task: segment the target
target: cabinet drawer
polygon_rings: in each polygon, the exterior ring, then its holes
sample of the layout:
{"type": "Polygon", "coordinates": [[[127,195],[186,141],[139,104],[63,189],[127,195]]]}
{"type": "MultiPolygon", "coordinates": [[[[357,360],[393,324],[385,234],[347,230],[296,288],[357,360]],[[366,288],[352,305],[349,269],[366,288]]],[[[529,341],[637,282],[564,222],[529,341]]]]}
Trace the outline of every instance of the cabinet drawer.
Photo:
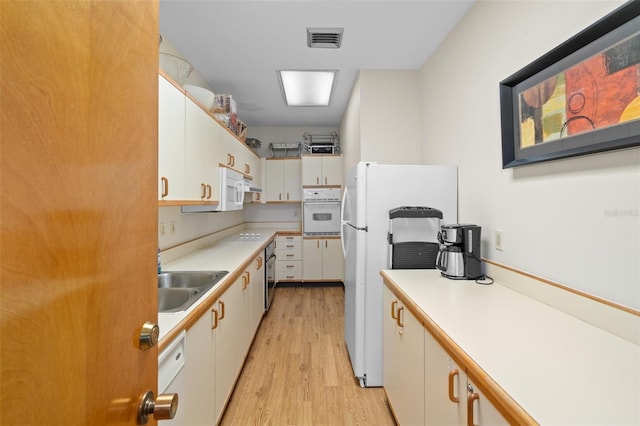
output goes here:
{"type": "Polygon", "coordinates": [[[290,261],[279,261],[281,260],[277,261],[278,267],[278,272],[282,272],[283,273],[288,272],[292,272],[301,273],[302,271],[302,262],[298,260],[290,261]]]}
{"type": "Polygon", "coordinates": [[[301,245],[296,245],[295,247],[284,249],[278,249],[276,254],[278,262],[279,261],[302,260],[302,249],[301,245]]]}

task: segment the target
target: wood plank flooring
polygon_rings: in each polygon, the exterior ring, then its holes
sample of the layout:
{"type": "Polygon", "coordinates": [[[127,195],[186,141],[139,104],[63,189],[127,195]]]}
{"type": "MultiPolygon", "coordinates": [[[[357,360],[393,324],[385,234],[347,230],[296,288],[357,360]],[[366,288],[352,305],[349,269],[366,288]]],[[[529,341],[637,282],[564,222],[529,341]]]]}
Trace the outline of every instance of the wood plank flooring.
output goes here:
{"type": "Polygon", "coordinates": [[[361,388],[353,376],[343,335],[344,291],[342,287],[277,287],[272,307],[264,318],[226,411],[220,425],[395,425],[382,388],[361,388]]]}

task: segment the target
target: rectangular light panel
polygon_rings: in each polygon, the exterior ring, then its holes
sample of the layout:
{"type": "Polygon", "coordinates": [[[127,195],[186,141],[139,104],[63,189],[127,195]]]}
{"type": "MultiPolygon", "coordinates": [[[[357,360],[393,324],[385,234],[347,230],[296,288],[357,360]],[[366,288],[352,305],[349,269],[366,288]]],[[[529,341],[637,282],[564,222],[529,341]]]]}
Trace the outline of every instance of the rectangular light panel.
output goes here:
{"type": "Polygon", "coordinates": [[[329,106],[337,71],[333,70],[314,71],[308,70],[279,70],[278,73],[286,105],[291,106],[329,106]]]}

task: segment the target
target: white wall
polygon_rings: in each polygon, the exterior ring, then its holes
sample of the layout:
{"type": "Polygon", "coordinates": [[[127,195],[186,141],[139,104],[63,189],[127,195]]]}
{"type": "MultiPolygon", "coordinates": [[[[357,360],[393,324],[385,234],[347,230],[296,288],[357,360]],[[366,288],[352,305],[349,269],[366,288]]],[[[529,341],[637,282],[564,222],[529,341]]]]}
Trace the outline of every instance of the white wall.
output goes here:
{"type": "Polygon", "coordinates": [[[341,124],[341,132],[347,135],[348,140],[344,144],[345,159],[343,163],[345,172],[358,161],[371,161],[383,164],[420,164],[421,153],[420,132],[420,97],[418,91],[418,73],[414,70],[361,70],[341,124]]]}
{"type": "Polygon", "coordinates": [[[480,224],[483,228],[483,255],[488,258],[571,287],[640,310],[640,150],[636,148],[555,161],[506,170],[501,169],[501,133],[498,83],[599,19],[624,2],[618,1],[493,1],[479,0],[435,54],[424,64],[419,74],[422,109],[422,163],[457,163],[459,167],[459,221],[480,224]],[[494,231],[503,229],[505,237],[505,251],[494,250],[494,231]]]}

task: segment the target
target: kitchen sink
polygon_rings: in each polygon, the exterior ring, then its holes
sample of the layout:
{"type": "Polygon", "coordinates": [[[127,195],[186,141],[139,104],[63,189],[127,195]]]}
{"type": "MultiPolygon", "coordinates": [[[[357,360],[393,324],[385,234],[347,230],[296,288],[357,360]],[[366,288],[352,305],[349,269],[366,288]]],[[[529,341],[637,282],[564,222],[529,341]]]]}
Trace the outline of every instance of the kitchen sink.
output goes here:
{"type": "Polygon", "coordinates": [[[169,271],[158,274],[158,310],[161,313],[178,312],[185,310],[194,303],[226,275],[229,271],[169,271]]]}

